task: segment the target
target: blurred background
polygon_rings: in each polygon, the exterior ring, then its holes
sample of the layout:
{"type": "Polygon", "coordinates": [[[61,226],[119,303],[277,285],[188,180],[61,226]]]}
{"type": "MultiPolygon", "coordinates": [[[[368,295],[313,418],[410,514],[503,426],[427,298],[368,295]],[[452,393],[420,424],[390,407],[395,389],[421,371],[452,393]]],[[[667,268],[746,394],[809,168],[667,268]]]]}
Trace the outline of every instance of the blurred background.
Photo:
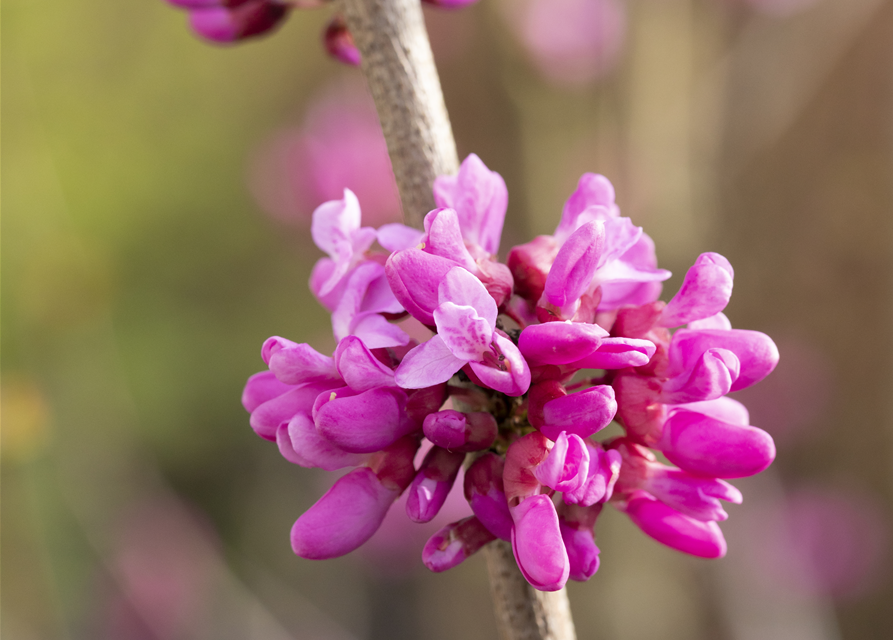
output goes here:
{"type": "MultiPolygon", "coordinates": [[[[294,557],[287,538],[292,523],[333,479],[291,464],[251,431],[239,400],[246,377],[263,368],[259,346],[271,334],[331,350],[330,319],[306,288],[311,267],[320,254],[308,237],[312,208],[349,186],[358,192],[369,225],[399,219],[388,163],[360,72],[327,59],[319,40],[333,8],[296,12],[273,36],[231,48],[210,47],[189,34],[185,14],[158,0],[5,1],[2,18],[2,500],[2,605],[0,633],[5,640],[73,640],[493,638],[496,633],[482,556],[438,576],[424,570],[418,554],[431,529],[411,525],[399,512],[364,550],[322,564],[294,557]]],[[[610,508],[598,522],[602,567],[590,583],[568,585],[580,639],[827,640],[893,638],[893,135],[893,3],[889,0],[483,0],[467,10],[425,12],[461,156],[474,152],[505,178],[511,195],[503,249],[552,230],[581,172],[602,172],[614,182],[621,211],[655,238],[661,265],[675,272],[663,298],[671,296],[700,251],[726,254],[736,269],[736,288],[728,313],[735,326],[766,331],[777,341],[783,359],[774,374],[740,398],[778,443],[778,460],[766,474],[737,482],[746,499],[723,525],[731,550],[721,562],[690,558],[656,544],[610,508]]]]}

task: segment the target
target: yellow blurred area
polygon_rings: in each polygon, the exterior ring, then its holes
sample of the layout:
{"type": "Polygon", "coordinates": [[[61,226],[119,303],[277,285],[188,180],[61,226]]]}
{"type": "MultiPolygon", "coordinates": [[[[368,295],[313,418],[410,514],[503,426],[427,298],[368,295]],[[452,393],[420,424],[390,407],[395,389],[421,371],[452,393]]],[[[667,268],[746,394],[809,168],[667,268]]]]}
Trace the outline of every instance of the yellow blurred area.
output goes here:
{"type": "Polygon", "coordinates": [[[0,385],[0,454],[5,462],[25,462],[40,454],[50,440],[50,414],[45,398],[33,380],[13,373],[4,373],[0,385]]]}

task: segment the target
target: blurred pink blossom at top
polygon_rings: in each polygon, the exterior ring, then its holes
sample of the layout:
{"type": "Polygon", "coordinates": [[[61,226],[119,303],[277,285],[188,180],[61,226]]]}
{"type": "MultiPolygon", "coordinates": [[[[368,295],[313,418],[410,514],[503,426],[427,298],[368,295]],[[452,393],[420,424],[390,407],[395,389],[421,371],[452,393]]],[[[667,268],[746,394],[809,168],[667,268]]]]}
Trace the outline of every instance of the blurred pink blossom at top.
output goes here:
{"type": "Polygon", "coordinates": [[[538,70],[548,79],[558,84],[579,85],[595,81],[608,75],[616,66],[625,42],[627,22],[625,4],[620,0],[502,0],[505,14],[538,70]]]}
{"type": "Polygon", "coordinates": [[[345,187],[351,189],[363,204],[363,225],[376,227],[385,223],[399,221],[401,217],[398,193],[385,143],[371,97],[362,83],[341,81],[326,87],[311,99],[301,126],[278,130],[255,151],[249,167],[249,185],[261,209],[279,221],[299,226],[309,226],[314,209],[325,201],[342,199],[345,187]]]}

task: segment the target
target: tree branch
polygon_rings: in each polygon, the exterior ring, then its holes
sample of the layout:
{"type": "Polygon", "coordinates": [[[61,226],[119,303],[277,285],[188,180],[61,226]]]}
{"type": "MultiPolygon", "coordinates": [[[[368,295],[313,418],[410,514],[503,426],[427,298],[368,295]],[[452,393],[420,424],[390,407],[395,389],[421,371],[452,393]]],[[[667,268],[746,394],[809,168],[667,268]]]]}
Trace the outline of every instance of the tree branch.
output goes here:
{"type": "Polygon", "coordinates": [[[555,592],[541,592],[531,586],[520,572],[516,564],[510,543],[497,539],[485,547],[491,591],[498,626],[502,640],[576,640],[576,633],[565,588],[555,592]]]}
{"type": "Polygon", "coordinates": [[[391,159],[407,224],[420,228],[424,215],[435,207],[431,190],[434,179],[439,175],[456,173],[458,166],[457,152],[426,30],[420,0],[338,0],[350,31],[362,56],[362,68],[374,99],[391,159]]]}
{"type": "MultiPolygon", "coordinates": [[[[421,229],[424,215],[435,206],[431,189],[437,175],[457,173],[458,167],[457,152],[426,30],[419,0],[338,0],[349,29],[362,56],[362,67],[377,109],[400,193],[405,219],[408,224],[421,229]]],[[[576,640],[575,631],[565,590],[551,593],[538,591],[529,585],[518,569],[510,545],[502,541],[495,541],[486,547],[488,568],[497,621],[503,640],[576,640]]]]}

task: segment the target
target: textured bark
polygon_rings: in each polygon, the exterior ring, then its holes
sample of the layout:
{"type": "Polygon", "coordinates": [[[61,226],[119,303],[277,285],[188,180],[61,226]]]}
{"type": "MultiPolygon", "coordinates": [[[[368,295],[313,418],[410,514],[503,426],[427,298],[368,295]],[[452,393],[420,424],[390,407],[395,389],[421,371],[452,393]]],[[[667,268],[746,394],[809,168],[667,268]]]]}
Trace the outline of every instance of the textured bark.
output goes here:
{"type": "Polygon", "coordinates": [[[576,640],[576,635],[565,588],[555,592],[542,592],[535,589],[527,582],[517,567],[510,544],[498,539],[485,547],[490,584],[498,627],[502,640],[576,640]]]}
{"type": "Polygon", "coordinates": [[[402,203],[405,222],[420,229],[424,215],[435,207],[431,190],[434,178],[442,174],[454,174],[458,168],[457,152],[426,30],[420,0],[338,0],[350,31],[362,56],[362,69],[371,90],[387,144],[402,203]]]}

